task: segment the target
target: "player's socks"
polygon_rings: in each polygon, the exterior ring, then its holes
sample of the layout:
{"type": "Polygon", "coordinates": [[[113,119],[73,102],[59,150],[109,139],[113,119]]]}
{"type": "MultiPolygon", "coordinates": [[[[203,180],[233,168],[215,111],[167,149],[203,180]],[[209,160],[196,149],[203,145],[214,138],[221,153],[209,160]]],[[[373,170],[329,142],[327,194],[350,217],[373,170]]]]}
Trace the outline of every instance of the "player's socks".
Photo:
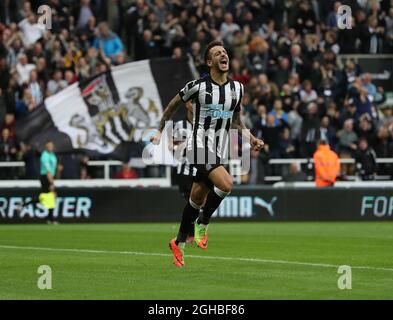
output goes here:
{"type": "Polygon", "coordinates": [[[184,209],[183,212],[182,218],[179,230],[176,240],[176,245],[180,243],[186,242],[187,238],[187,236],[193,231],[191,231],[193,227],[193,223],[198,216],[200,211],[200,206],[199,206],[190,199],[189,200],[184,209]]]}
{"type": "Polygon", "coordinates": [[[214,189],[209,192],[207,198],[205,205],[197,221],[198,224],[201,224],[208,225],[211,217],[217,208],[218,208],[222,201],[230,192],[225,192],[216,187],[214,187],[214,189]]]}

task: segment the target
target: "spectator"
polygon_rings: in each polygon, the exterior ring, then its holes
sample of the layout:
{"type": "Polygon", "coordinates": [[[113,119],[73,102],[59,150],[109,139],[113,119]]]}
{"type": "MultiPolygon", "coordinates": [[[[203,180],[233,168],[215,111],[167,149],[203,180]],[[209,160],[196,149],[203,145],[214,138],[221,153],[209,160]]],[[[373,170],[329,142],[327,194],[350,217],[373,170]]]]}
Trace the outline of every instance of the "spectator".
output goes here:
{"type": "Polygon", "coordinates": [[[111,31],[106,23],[103,22],[98,25],[98,34],[94,42],[93,46],[102,53],[106,56],[110,58],[112,62],[117,60],[117,56],[123,52],[124,48],[122,43],[119,37],[111,31]]]}
{"type": "Polygon", "coordinates": [[[352,154],[356,151],[357,147],[358,136],[357,135],[354,131],[353,124],[353,120],[351,119],[347,119],[344,123],[343,129],[342,129],[337,133],[338,141],[338,150],[340,153],[344,151],[346,151],[352,154]]]}
{"type": "Polygon", "coordinates": [[[35,69],[37,68],[34,64],[28,63],[28,59],[26,54],[21,54],[19,57],[19,62],[16,66],[17,73],[18,77],[18,81],[19,85],[21,85],[25,83],[28,83],[30,76],[30,72],[35,69]]]}
{"type": "Polygon", "coordinates": [[[284,176],[283,179],[284,182],[296,182],[307,181],[307,175],[302,171],[301,170],[300,164],[298,162],[294,162],[290,164],[289,169],[289,173],[284,176]]]}
{"type": "Polygon", "coordinates": [[[0,161],[14,161],[16,160],[17,152],[17,147],[15,142],[10,136],[10,130],[7,128],[3,128],[1,132],[0,147],[0,161]]]}
{"type": "Polygon", "coordinates": [[[371,148],[369,146],[368,142],[366,138],[360,138],[358,142],[358,147],[355,158],[357,171],[358,175],[360,176],[362,180],[374,180],[376,175],[377,170],[376,155],[375,151],[371,148]]]}
{"type": "Polygon", "coordinates": [[[336,153],[332,151],[326,141],[320,140],[318,143],[318,147],[316,151],[313,156],[315,172],[315,183],[317,187],[324,187],[333,186],[340,172],[340,164],[339,159],[336,153]]]}
{"type": "Polygon", "coordinates": [[[138,175],[135,170],[131,168],[128,164],[129,163],[123,163],[121,171],[120,171],[116,173],[114,178],[117,179],[137,179],[138,177],[138,175]]]}
{"type": "Polygon", "coordinates": [[[290,132],[289,128],[285,127],[282,131],[280,135],[279,144],[279,149],[280,157],[283,158],[293,158],[295,155],[295,147],[290,136],[290,132]]]}
{"type": "Polygon", "coordinates": [[[18,26],[21,30],[23,35],[23,40],[24,44],[28,47],[33,44],[40,39],[41,39],[44,34],[45,30],[45,27],[37,23],[37,18],[33,13],[29,13],[26,18],[19,23],[18,26]]]}
{"type": "Polygon", "coordinates": [[[335,149],[336,139],[336,132],[333,126],[330,125],[330,119],[328,116],[324,116],[321,120],[320,129],[320,138],[325,141],[334,149],[335,149]]]}
{"type": "Polygon", "coordinates": [[[275,120],[275,124],[276,126],[280,125],[281,121],[283,121],[286,125],[288,122],[288,115],[283,111],[282,102],[280,99],[276,99],[274,102],[273,106],[273,110],[269,113],[272,114],[274,116],[275,120]]]}
{"type": "Polygon", "coordinates": [[[47,91],[47,95],[53,95],[59,92],[65,88],[66,88],[68,84],[66,80],[63,79],[63,75],[61,71],[62,70],[55,70],[53,73],[52,78],[48,83],[47,91]]]}
{"type": "Polygon", "coordinates": [[[312,89],[312,84],[310,80],[305,80],[303,83],[303,87],[301,91],[300,92],[300,98],[302,102],[306,104],[312,102],[316,102],[316,101],[318,97],[316,91],[312,89]]]}
{"type": "Polygon", "coordinates": [[[233,17],[231,13],[226,13],[224,17],[224,21],[221,25],[220,30],[220,36],[223,40],[224,41],[230,45],[231,43],[232,45],[233,36],[234,32],[240,30],[240,26],[233,22],[233,17]]]}
{"type": "Polygon", "coordinates": [[[32,95],[33,98],[36,105],[39,105],[43,100],[43,95],[41,87],[39,83],[38,82],[38,75],[36,70],[32,70],[30,73],[29,85],[28,86],[32,95]]]}
{"type": "Polygon", "coordinates": [[[32,95],[30,88],[26,87],[23,90],[22,99],[18,100],[16,103],[16,111],[17,119],[21,119],[34,110],[37,106],[37,104],[32,95]]]}
{"type": "Polygon", "coordinates": [[[319,132],[320,125],[320,121],[318,115],[318,107],[316,103],[312,102],[307,105],[307,110],[305,115],[303,119],[300,137],[300,153],[301,157],[310,158],[315,151],[316,147],[316,143],[320,138],[320,130],[319,132]]]}

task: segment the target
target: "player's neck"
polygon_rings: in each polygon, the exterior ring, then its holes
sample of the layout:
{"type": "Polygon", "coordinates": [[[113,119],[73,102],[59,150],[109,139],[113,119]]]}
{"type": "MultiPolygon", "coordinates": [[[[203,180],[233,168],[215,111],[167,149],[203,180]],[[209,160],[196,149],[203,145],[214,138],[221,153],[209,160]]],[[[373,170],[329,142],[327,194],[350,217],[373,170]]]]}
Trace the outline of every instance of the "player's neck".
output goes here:
{"type": "Polygon", "coordinates": [[[214,69],[211,69],[210,72],[210,76],[213,81],[219,85],[222,85],[226,83],[228,79],[228,72],[221,72],[214,69]]]}

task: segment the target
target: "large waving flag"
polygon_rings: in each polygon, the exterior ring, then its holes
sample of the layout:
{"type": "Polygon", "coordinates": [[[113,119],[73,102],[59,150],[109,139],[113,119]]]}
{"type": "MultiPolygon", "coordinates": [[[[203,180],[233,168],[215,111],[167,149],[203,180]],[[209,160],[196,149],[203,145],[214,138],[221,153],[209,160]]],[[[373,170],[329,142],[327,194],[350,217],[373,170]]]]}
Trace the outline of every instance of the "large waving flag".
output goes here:
{"type": "MultiPolygon", "coordinates": [[[[115,67],[109,71],[81,83],[75,83],[57,94],[46,99],[43,105],[38,108],[19,122],[16,128],[16,133],[19,140],[28,143],[37,149],[42,150],[44,142],[49,139],[54,140],[57,152],[65,152],[81,150],[96,154],[109,155],[116,157],[122,157],[122,151],[127,143],[141,141],[145,133],[158,126],[164,108],[170,100],[184,85],[188,81],[194,78],[188,59],[179,59],[163,58],[165,59],[147,60],[130,63],[115,67]]],[[[182,112],[176,116],[183,117],[185,113],[185,108],[181,108],[182,112]]]]}

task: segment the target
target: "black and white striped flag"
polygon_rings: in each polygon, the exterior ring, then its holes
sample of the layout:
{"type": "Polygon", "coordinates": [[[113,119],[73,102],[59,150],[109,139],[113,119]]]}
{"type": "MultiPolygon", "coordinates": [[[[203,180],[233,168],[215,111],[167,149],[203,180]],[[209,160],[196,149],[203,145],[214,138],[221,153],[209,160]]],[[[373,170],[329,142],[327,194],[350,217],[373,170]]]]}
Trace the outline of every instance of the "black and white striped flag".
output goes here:
{"type": "MultiPolygon", "coordinates": [[[[93,153],[122,157],[121,152],[124,142],[140,142],[145,132],[157,127],[163,112],[163,109],[173,96],[175,96],[186,82],[194,78],[188,59],[176,59],[164,58],[153,60],[146,60],[130,63],[115,67],[109,71],[81,83],[75,83],[57,94],[46,99],[44,104],[19,122],[16,128],[16,133],[19,140],[28,143],[37,149],[42,150],[45,141],[49,139],[54,141],[57,152],[67,152],[75,150],[81,150],[93,153]]],[[[185,108],[179,108],[178,119],[183,118],[185,114],[185,108]]]]}

